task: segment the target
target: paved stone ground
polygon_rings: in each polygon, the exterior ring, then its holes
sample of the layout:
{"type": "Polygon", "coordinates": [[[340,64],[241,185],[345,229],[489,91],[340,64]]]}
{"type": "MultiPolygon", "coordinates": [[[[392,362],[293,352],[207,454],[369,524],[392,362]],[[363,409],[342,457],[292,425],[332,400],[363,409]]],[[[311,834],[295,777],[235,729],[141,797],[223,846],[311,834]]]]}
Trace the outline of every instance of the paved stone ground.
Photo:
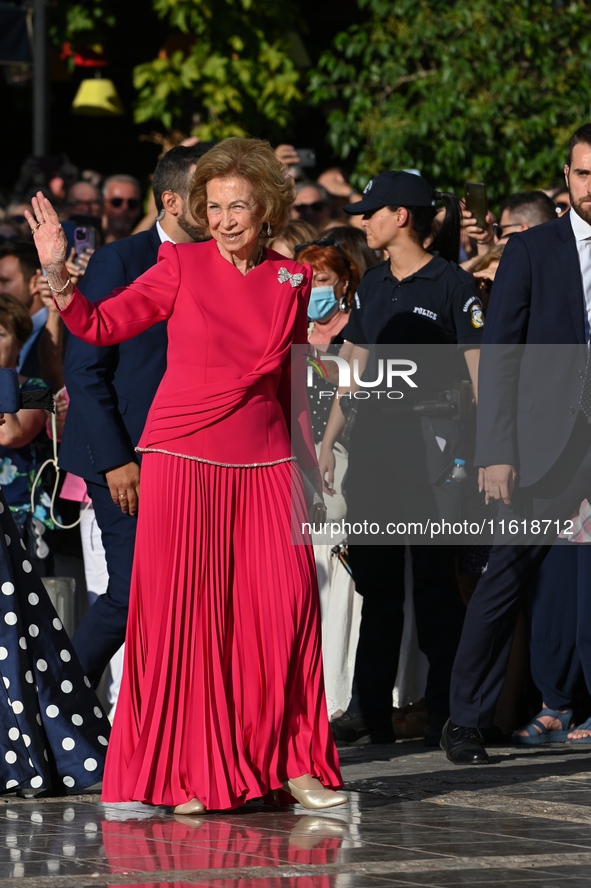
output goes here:
{"type": "Polygon", "coordinates": [[[237,812],[175,818],[167,808],[150,809],[140,805],[106,805],[93,795],[27,801],[0,796],[0,888],[101,888],[105,886],[156,886],[160,888],[186,888],[197,885],[219,888],[382,888],[389,886],[458,886],[527,888],[575,888],[591,881],[591,747],[567,745],[524,749],[492,747],[492,766],[458,768],[447,763],[443,754],[411,741],[392,746],[342,750],[343,774],[352,798],[349,806],[316,815],[297,806],[280,811],[252,803],[237,812]]]}

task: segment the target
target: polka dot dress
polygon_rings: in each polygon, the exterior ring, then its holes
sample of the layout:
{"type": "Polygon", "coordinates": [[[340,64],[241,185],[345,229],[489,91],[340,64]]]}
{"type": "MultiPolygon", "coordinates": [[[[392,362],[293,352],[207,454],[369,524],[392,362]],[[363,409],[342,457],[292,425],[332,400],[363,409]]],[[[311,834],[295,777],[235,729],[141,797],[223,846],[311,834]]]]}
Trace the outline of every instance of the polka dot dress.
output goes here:
{"type": "Polygon", "coordinates": [[[101,780],[110,728],[107,717],[102,710],[41,581],[28,560],[4,497],[0,491],[0,793],[24,789],[58,795],[79,792],[101,780]]]}
{"type": "MultiPolygon", "coordinates": [[[[315,444],[322,441],[334,399],[334,394],[337,390],[337,386],[331,384],[314,373],[312,377],[312,386],[306,389],[310,408],[311,420],[315,444]],[[320,395],[320,391],[332,393],[330,397],[320,395]]],[[[344,341],[340,334],[335,338],[334,343],[319,349],[322,354],[338,355],[344,341]]]]}

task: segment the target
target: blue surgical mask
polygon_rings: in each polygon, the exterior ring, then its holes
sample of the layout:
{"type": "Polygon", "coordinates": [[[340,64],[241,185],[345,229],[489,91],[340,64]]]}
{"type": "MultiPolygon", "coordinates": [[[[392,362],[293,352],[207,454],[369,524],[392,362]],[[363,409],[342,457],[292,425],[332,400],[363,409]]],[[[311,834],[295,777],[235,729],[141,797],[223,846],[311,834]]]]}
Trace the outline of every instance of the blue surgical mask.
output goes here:
{"type": "Polygon", "coordinates": [[[334,292],[334,286],[312,287],[308,309],[308,316],[310,320],[316,321],[320,321],[327,317],[333,313],[338,304],[334,292]]]}

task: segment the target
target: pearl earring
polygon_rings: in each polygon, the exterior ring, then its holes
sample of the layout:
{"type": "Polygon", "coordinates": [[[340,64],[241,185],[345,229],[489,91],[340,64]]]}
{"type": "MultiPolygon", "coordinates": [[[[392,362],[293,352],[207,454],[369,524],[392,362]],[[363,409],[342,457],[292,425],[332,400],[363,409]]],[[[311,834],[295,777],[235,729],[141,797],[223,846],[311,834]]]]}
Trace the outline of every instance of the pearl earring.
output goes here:
{"type": "Polygon", "coordinates": [[[271,227],[270,222],[268,222],[267,227],[267,235],[269,238],[272,237],[272,231],[271,227]]]}

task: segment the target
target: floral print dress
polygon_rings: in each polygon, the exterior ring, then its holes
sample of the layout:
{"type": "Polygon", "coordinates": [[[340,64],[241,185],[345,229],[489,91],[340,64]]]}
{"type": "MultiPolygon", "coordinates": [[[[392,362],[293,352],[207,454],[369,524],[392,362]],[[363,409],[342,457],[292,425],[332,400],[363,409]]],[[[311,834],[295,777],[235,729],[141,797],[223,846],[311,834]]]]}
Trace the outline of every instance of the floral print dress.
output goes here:
{"type": "MultiPolygon", "coordinates": [[[[21,534],[31,507],[31,492],[36,474],[41,466],[52,454],[52,445],[44,428],[29,444],[19,448],[12,448],[0,445],[0,486],[21,534]]],[[[52,481],[49,471],[44,474],[36,491],[34,517],[52,531],[55,526],[50,514],[51,491],[52,481]]],[[[21,392],[49,388],[42,379],[30,378],[20,385],[21,392]]]]}

